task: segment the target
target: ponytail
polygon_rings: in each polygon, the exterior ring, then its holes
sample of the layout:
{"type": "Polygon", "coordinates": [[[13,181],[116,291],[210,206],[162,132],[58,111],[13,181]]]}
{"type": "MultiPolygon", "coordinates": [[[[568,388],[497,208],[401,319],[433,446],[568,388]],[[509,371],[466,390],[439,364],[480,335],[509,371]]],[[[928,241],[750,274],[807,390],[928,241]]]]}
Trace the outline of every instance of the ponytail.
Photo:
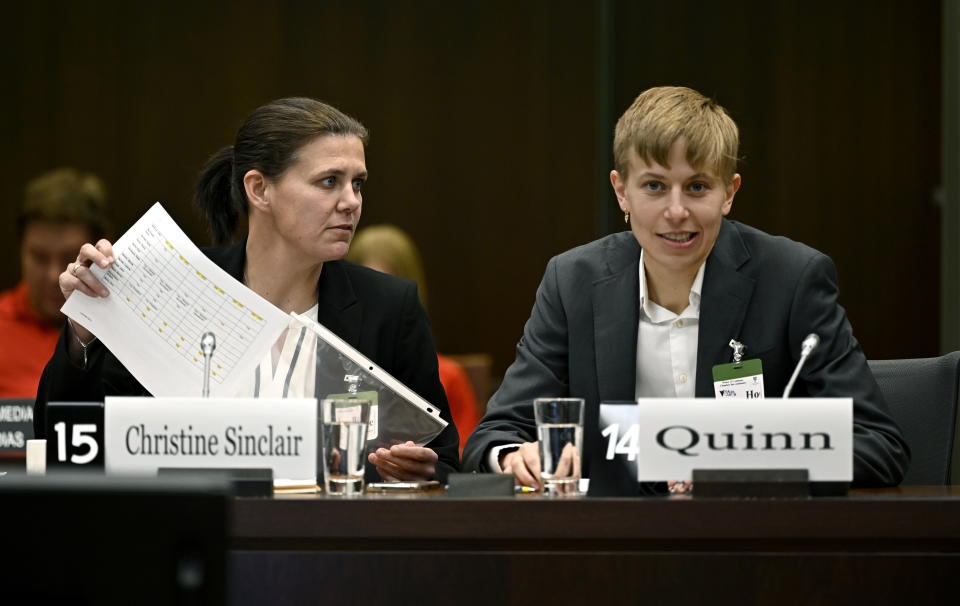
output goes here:
{"type": "Polygon", "coordinates": [[[234,171],[233,146],[226,146],[211,156],[199,177],[195,188],[194,199],[196,205],[206,217],[215,242],[219,245],[225,244],[230,241],[239,219],[240,213],[246,211],[245,197],[234,191],[233,175],[234,171]]]}

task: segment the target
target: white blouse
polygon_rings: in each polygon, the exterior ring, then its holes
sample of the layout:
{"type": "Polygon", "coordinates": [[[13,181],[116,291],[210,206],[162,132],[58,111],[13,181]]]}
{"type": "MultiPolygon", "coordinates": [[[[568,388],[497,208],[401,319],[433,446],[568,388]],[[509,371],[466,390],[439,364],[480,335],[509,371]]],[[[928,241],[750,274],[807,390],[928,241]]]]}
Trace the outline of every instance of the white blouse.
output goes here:
{"type": "MultiPolygon", "coordinates": [[[[315,392],[316,358],[317,339],[308,329],[295,319],[291,317],[287,328],[280,336],[249,378],[242,383],[236,394],[237,397],[291,398],[298,397],[314,397],[315,392]]],[[[318,305],[314,305],[311,309],[301,315],[314,321],[318,321],[318,305]]]]}

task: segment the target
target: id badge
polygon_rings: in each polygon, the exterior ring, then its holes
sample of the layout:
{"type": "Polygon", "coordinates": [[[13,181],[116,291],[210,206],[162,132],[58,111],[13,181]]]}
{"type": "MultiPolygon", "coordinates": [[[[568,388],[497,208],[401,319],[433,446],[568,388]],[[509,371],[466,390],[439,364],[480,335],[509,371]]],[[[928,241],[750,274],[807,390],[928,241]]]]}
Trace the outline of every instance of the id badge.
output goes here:
{"type": "Polygon", "coordinates": [[[731,398],[760,399],[764,398],[764,389],[761,359],[757,358],[743,361],[713,366],[712,373],[716,398],[731,398]]]}
{"type": "Polygon", "coordinates": [[[366,391],[362,392],[341,394],[330,394],[325,398],[336,398],[347,399],[354,398],[364,400],[369,400],[371,403],[367,439],[369,441],[377,438],[379,425],[378,404],[378,391],[366,391]]]}

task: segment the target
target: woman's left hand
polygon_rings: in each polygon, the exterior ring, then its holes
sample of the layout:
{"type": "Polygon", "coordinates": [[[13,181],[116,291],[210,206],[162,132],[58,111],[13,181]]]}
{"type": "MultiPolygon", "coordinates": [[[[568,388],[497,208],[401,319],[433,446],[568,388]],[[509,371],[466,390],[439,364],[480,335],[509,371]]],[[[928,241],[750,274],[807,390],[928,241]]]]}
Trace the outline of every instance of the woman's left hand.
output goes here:
{"type": "Polygon", "coordinates": [[[370,462],[374,465],[381,476],[386,481],[422,481],[431,480],[435,473],[438,456],[435,451],[424,447],[416,446],[411,440],[405,443],[393,445],[389,448],[380,448],[368,457],[370,462]]]}

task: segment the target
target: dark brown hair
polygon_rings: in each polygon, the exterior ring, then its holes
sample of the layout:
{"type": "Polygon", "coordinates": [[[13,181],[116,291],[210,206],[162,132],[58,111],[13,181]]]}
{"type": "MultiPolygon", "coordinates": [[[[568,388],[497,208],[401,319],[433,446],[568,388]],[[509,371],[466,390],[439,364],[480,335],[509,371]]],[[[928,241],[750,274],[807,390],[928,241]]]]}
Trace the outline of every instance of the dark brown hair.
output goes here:
{"type": "Polygon", "coordinates": [[[231,238],[240,217],[248,213],[248,202],[243,183],[244,175],[251,170],[257,170],[269,179],[278,179],[295,161],[298,150],[317,137],[326,135],[357,136],[366,145],[369,133],[360,122],[329,105],[311,98],[295,97],[276,100],[253,111],[238,130],[235,143],[220,150],[211,157],[201,173],[195,188],[194,198],[197,205],[207,218],[213,237],[218,244],[227,243],[231,238]]]}

